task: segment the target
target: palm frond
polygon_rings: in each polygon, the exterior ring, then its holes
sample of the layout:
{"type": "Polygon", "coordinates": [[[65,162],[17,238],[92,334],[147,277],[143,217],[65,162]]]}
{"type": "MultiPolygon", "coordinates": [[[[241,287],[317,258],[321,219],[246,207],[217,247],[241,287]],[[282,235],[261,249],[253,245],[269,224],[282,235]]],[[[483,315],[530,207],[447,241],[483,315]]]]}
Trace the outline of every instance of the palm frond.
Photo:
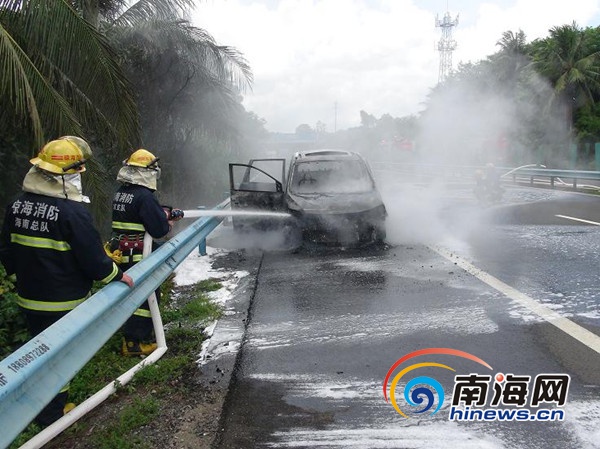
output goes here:
{"type": "Polygon", "coordinates": [[[185,20],[162,20],[154,19],[139,24],[135,27],[113,27],[107,32],[110,39],[123,54],[129,52],[133,49],[140,57],[155,55],[160,55],[167,52],[176,52],[180,58],[187,60],[189,65],[193,66],[198,76],[220,80],[242,91],[250,87],[253,80],[251,68],[241,53],[232,47],[222,46],[217,45],[211,35],[204,30],[195,27],[185,20]]]}
{"type": "MultiPolygon", "coordinates": [[[[59,89],[61,83],[56,80],[67,77],[72,85],[77,86],[77,90],[71,92],[81,92],[90,100],[88,104],[92,108],[78,110],[79,121],[84,124],[92,117],[105,117],[108,121],[106,128],[117,130],[115,137],[125,147],[138,140],[139,132],[136,104],[129,83],[117,61],[117,57],[106,39],[76,13],[66,0],[54,0],[50,2],[43,0],[28,0],[18,1],[0,0],[0,6],[6,6],[0,12],[0,23],[6,27],[14,40],[27,56],[39,74],[55,89],[59,89]]],[[[69,102],[78,101],[68,97],[67,93],[58,91],[69,102]]],[[[36,104],[41,108],[42,98],[35,98],[36,104]]],[[[61,132],[72,131],[59,127],[56,131],[61,132]]]]}
{"type": "Polygon", "coordinates": [[[7,107],[12,106],[17,117],[29,118],[34,135],[34,140],[39,148],[44,142],[47,129],[63,129],[67,132],[73,134],[81,134],[81,127],[73,111],[63,97],[52,87],[6,30],[0,22],[0,77],[3,81],[0,85],[0,96],[7,107]],[[44,117],[43,121],[40,117],[44,117]]]}
{"type": "Polygon", "coordinates": [[[123,11],[116,19],[111,22],[111,26],[124,27],[135,27],[142,24],[147,21],[155,19],[162,20],[173,20],[178,18],[195,5],[193,0],[139,0],[123,11]]]}

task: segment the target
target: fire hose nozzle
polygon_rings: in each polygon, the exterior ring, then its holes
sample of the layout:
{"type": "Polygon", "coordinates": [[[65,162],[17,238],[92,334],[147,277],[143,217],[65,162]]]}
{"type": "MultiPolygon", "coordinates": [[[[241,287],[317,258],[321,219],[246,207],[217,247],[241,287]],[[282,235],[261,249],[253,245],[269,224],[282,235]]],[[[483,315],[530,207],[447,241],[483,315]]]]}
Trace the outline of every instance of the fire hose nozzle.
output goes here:
{"type": "Polygon", "coordinates": [[[175,221],[179,220],[184,217],[184,211],[180,209],[178,209],[168,206],[162,206],[165,211],[167,214],[167,219],[170,221],[175,221]]]}
{"type": "Polygon", "coordinates": [[[184,211],[180,209],[171,209],[170,214],[169,220],[178,220],[184,217],[184,211]]]}

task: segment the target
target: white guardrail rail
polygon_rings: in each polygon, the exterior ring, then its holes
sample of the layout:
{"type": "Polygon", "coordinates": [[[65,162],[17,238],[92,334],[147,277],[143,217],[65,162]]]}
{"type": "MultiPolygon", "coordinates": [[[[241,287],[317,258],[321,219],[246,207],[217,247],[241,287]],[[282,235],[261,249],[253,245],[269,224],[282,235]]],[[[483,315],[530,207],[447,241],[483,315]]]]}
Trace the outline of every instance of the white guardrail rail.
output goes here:
{"type": "MultiPolygon", "coordinates": [[[[0,362],[0,448],[7,448],[46,405],[77,373],[115,333],[145,300],[149,300],[155,330],[159,328],[157,335],[158,348],[152,354],[67,414],[24,444],[21,448],[36,448],[40,447],[112,394],[118,384],[125,384],[138,370],[160,358],[167,349],[162,330],[162,323],[156,302],[151,300],[156,289],[193,250],[204,247],[206,236],[221,223],[223,217],[201,217],[126,272],[134,279],[135,285],[132,289],[120,282],[111,283],[100,290],[68,314],[0,362]]],[[[229,208],[229,198],[214,208],[221,209],[229,208]]]]}
{"type": "Polygon", "coordinates": [[[512,175],[513,182],[517,182],[519,177],[524,177],[528,178],[530,184],[534,184],[536,179],[545,178],[549,179],[551,188],[555,186],[555,181],[558,180],[561,184],[566,185],[568,184],[563,180],[570,180],[572,184],[573,189],[577,189],[578,185],[578,181],[585,180],[596,181],[600,181],[600,171],[574,170],[551,169],[539,167],[533,167],[529,166],[511,170],[503,176],[512,175]]]}
{"type": "MultiPolygon", "coordinates": [[[[587,186],[578,185],[579,181],[585,180],[593,181],[600,186],[600,171],[561,169],[550,169],[538,164],[529,164],[514,168],[499,166],[495,168],[499,176],[506,180],[510,177],[513,182],[527,182],[532,185],[541,180],[547,180],[552,188],[557,181],[564,186],[571,184],[574,189],[587,186]],[[568,184],[565,180],[571,181],[568,184]]],[[[485,170],[484,166],[470,166],[412,163],[371,161],[371,166],[375,172],[403,173],[416,177],[467,179],[472,179],[477,170],[485,170]]],[[[594,185],[586,187],[597,187],[594,185]]]]}

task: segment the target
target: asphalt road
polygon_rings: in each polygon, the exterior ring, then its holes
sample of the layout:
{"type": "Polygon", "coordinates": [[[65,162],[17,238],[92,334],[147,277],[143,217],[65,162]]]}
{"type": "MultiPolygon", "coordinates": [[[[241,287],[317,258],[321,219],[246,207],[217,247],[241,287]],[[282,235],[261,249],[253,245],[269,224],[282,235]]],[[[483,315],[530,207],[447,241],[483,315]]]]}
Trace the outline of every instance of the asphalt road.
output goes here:
{"type": "MultiPolygon", "coordinates": [[[[428,188],[405,196],[408,200],[386,202],[390,211],[388,230],[390,245],[384,248],[347,249],[309,246],[296,251],[264,251],[257,270],[246,328],[223,413],[217,448],[600,448],[600,288],[599,276],[600,232],[600,220],[599,197],[510,187],[501,204],[483,208],[474,201],[471,190],[459,187],[438,191],[433,203],[428,188]],[[471,374],[488,377],[488,391],[480,403],[467,401],[482,397],[481,382],[466,396],[456,395],[458,406],[452,410],[457,376],[467,377],[471,374]],[[433,390],[432,408],[422,412],[429,400],[426,393],[404,396],[408,381],[422,375],[440,383],[444,396],[433,390]],[[523,411],[519,420],[460,419],[468,410],[523,411]],[[533,386],[537,375],[568,375],[571,382],[544,390],[533,386]],[[428,355],[415,355],[392,368],[398,359],[429,348],[438,348],[428,355]],[[538,411],[559,411],[554,421],[538,411]],[[504,403],[492,405],[497,387],[504,403]],[[535,390],[539,398],[548,400],[532,407],[535,390]],[[493,381],[498,372],[504,375],[503,383],[493,381]],[[439,347],[462,353],[440,353],[439,347]],[[509,375],[531,377],[511,380],[509,375]],[[469,358],[473,355],[488,366],[469,358]],[[523,406],[515,404],[525,397],[523,406]]],[[[422,381],[407,392],[432,381],[422,381]]]]}

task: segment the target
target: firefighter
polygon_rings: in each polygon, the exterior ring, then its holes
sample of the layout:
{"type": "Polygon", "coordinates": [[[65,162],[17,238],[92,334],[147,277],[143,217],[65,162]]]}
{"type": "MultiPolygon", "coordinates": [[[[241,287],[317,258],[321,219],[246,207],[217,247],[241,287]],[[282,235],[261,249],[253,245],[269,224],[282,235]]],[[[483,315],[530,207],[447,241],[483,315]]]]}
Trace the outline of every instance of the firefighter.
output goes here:
{"type": "MultiPolygon", "coordinates": [[[[31,337],[37,335],[88,298],[94,280],[103,282],[120,281],[132,287],[134,281],[126,274],[105,254],[99,234],[94,227],[92,217],[84,204],[84,199],[77,181],[81,173],[85,171],[85,153],[91,156],[89,145],[82,139],[70,136],[51,141],[42,148],[37,157],[31,159],[32,166],[24,178],[22,189],[24,193],[7,207],[0,238],[0,259],[8,274],[16,274],[17,302],[25,316],[31,337]]],[[[45,426],[57,420],[75,404],[67,404],[68,384],[40,413],[35,420],[38,424],[45,426]]]]}
{"type": "MultiPolygon", "coordinates": [[[[117,176],[117,181],[122,182],[113,199],[111,251],[119,255],[115,258],[120,261],[121,268],[126,271],[141,260],[143,256],[143,240],[146,232],[154,239],[164,238],[171,229],[174,221],[180,219],[183,215],[182,211],[161,206],[154,194],[160,174],[157,157],[145,149],[138,149],[125,160],[117,176]]],[[[146,300],[127,321],[123,328],[122,354],[126,356],[145,356],[153,352],[157,347],[148,303],[146,300]]],[[[156,294],[159,300],[159,289],[156,294]]]]}
{"type": "MultiPolygon", "coordinates": [[[[91,159],[92,155],[91,149],[85,140],[79,137],[73,136],[64,136],[59,139],[64,139],[69,141],[73,143],[80,148],[83,154],[83,159],[87,160],[91,159]]],[[[80,171],[72,174],[66,174],[65,179],[71,183],[76,186],[79,192],[82,196],[82,201],[86,203],[90,203],[90,198],[82,194],[82,184],[80,171]]]]}

